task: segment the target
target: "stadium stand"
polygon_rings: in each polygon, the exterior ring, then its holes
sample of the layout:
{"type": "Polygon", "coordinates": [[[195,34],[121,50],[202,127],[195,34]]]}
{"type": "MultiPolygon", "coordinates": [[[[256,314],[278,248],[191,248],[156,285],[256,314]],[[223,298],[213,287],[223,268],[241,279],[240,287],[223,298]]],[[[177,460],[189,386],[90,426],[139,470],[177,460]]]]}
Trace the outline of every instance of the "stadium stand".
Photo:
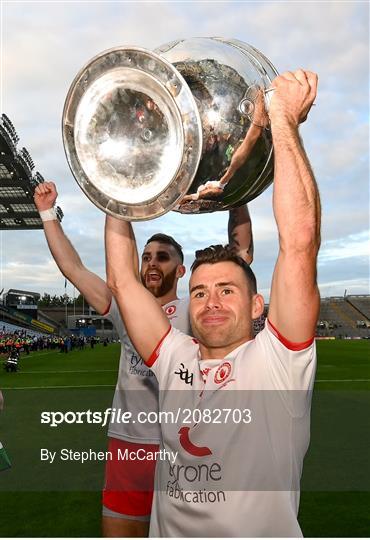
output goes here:
{"type": "Polygon", "coordinates": [[[0,304],[0,324],[8,323],[17,325],[25,329],[29,329],[35,331],[39,333],[48,333],[52,334],[56,332],[56,325],[51,325],[43,322],[15,309],[10,308],[4,305],[0,304]]]}
{"type": "MultiPolygon", "coordinates": [[[[45,181],[39,172],[34,172],[34,164],[29,152],[25,147],[18,150],[17,145],[19,141],[19,137],[10,119],[4,113],[0,117],[0,229],[7,230],[42,229],[42,222],[33,200],[33,193],[35,188],[39,183],[45,181]]],[[[60,222],[63,217],[63,212],[58,206],[55,209],[60,222]]]]}
{"type": "Polygon", "coordinates": [[[336,337],[370,337],[370,318],[366,315],[370,313],[370,295],[363,295],[355,296],[354,295],[342,297],[331,297],[322,299],[321,301],[319,321],[317,327],[317,335],[325,337],[333,336],[336,337]]]}
{"type": "Polygon", "coordinates": [[[28,336],[35,337],[42,337],[47,335],[45,334],[26,328],[2,321],[0,321],[0,334],[14,334],[16,333],[20,335],[25,332],[28,336]]]}
{"type": "Polygon", "coordinates": [[[370,318],[370,295],[350,295],[345,297],[348,303],[352,305],[359,313],[364,318],[369,320],[370,318]]]}

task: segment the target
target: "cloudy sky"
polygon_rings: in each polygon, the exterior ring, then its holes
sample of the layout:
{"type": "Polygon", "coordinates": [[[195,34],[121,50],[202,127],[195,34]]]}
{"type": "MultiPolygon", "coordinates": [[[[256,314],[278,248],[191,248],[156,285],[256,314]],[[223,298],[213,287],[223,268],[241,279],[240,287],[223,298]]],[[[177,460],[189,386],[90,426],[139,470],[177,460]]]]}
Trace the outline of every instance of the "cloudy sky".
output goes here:
{"type": "MultiPolygon", "coordinates": [[[[196,36],[219,36],[237,38],[255,46],[268,57],[280,72],[303,67],[318,72],[320,81],[316,104],[301,131],[320,189],[323,209],[322,246],[319,259],[319,283],[322,296],[353,294],[369,293],[369,137],[368,124],[369,2],[139,2],[43,2],[17,2],[3,0],[2,4],[1,93],[1,110],[11,118],[20,136],[19,146],[25,146],[30,152],[36,166],[43,176],[56,182],[59,194],[58,202],[64,212],[63,227],[88,267],[104,278],[103,214],[83,194],[69,171],[62,144],[61,119],[64,100],[74,76],[85,63],[99,52],[118,45],[134,45],[152,49],[171,40],[196,36]]],[[[60,294],[64,294],[64,281],[48,251],[42,231],[1,232],[1,289],[17,288],[60,294]]],[[[187,266],[191,263],[194,250],[209,244],[226,242],[227,213],[198,216],[185,216],[172,212],[164,217],[134,226],[140,248],[149,235],[160,230],[176,237],[185,249],[187,266]]],[[[272,271],[277,252],[277,235],[271,207],[272,187],[249,205],[253,220],[255,244],[254,267],[261,291],[268,297],[272,271]]],[[[186,294],[187,281],[184,277],[179,291],[186,294]]],[[[72,295],[72,286],[68,284],[67,292],[72,295]]]]}

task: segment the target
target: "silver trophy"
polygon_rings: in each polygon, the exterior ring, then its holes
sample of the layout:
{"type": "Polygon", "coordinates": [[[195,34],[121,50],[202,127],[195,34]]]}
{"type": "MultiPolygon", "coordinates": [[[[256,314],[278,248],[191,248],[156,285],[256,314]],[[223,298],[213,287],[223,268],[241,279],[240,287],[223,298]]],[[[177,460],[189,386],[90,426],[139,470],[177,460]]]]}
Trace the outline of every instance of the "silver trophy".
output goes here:
{"type": "Polygon", "coordinates": [[[194,38],[171,42],[152,51],[134,47],[118,47],[102,52],[86,64],[76,76],[67,95],[63,115],[63,138],[66,155],[72,172],[81,188],[97,207],[111,215],[133,221],[155,218],[171,210],[187,213],[198,213],[229,209],[254,199],[268,187],[273,179],[273,148],[267,113],[270,97],[269,88],[277,72],[263,54],[253,47],[237,40],[218,38],[194,38]]]}

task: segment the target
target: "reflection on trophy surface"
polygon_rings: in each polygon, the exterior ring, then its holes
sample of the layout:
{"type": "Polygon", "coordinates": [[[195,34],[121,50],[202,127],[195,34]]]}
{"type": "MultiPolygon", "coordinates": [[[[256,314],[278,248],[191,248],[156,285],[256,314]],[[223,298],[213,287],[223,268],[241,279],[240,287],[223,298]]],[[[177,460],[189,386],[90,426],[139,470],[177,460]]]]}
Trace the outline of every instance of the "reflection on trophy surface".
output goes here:
{"type": "Polygon", "coordinates": [[[255,97],[253,114],[251,114],[250,125],[244,138],[237,143],[236,148],[231,145],[231,136],[229,133],[224,140],[228,143],[226,151],[222,152],[225,166],[222,170],[226,170],[219,181],[210,180],[198,187],[196,192],[184,196],[179,203],[179,210],[185,212],[187,206],[191,212],[192,205],[186,203],[197,201],[201,212],[203,204],[204,211],[212,204],[208,201],[214,200],[213,209],[222,209],[222,207],[217,208],[218,205],[222,205],[224,191],[229,182],[234,176],[246,163],[257,141],[262,134],[264,128],[268,127],[268,118],[265,107],[263,90],[258,87],[255,97]]]}
{"type": "Polygon", "coordinates": [[[251,46],[238,41],[219,38],[194,38],[187,40],[180,40],[161,46],[153,52],[133,47],[114,48],[97,55],[77,75],[68,93],[63,114],[63,133],[66,155],[75,178],[88,197],[101,209],[117,217],[133,220],[152,219],[172,209],[185,213],[211,212],[238,206],[255,198],[273,181],[272,139],[268,126],[269,87],[277,72],[266,58],[251,46]]]}

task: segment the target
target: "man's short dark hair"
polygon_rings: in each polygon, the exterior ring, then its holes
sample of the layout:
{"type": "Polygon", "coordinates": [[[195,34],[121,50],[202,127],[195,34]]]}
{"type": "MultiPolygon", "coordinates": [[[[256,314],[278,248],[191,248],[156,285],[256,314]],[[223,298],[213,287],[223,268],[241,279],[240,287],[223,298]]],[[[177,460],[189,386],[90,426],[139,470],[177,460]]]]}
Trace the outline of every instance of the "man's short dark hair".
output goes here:
{"type": "Polygon", "coordinates": [[[163,244],[167,244],[173,246],[175,249],[180,258],[182,264],[183,264],[184,258],[182,247],[178,242],[176,242],[174,238],[170,236],[163,233],[156,233],[147,240],[146,245],[150,243],[151,242],[158,242],[163,244]]]}
{"type": "Polygon", "coordinates": [[[217,245],[212,245],[202,250],[197,250],[195,253],[195,259],[191,266],[191,271],[194,272],[196,268],[197,268],[203,264],[215,264],[221,262],[233,262],[242,268],[246,277],[252,294],[256,294],[257,290],[257,283],[255,275],[248,264],[240,256],[236,254],[234,249],[228,245],[227,246],[217,245]]]}

